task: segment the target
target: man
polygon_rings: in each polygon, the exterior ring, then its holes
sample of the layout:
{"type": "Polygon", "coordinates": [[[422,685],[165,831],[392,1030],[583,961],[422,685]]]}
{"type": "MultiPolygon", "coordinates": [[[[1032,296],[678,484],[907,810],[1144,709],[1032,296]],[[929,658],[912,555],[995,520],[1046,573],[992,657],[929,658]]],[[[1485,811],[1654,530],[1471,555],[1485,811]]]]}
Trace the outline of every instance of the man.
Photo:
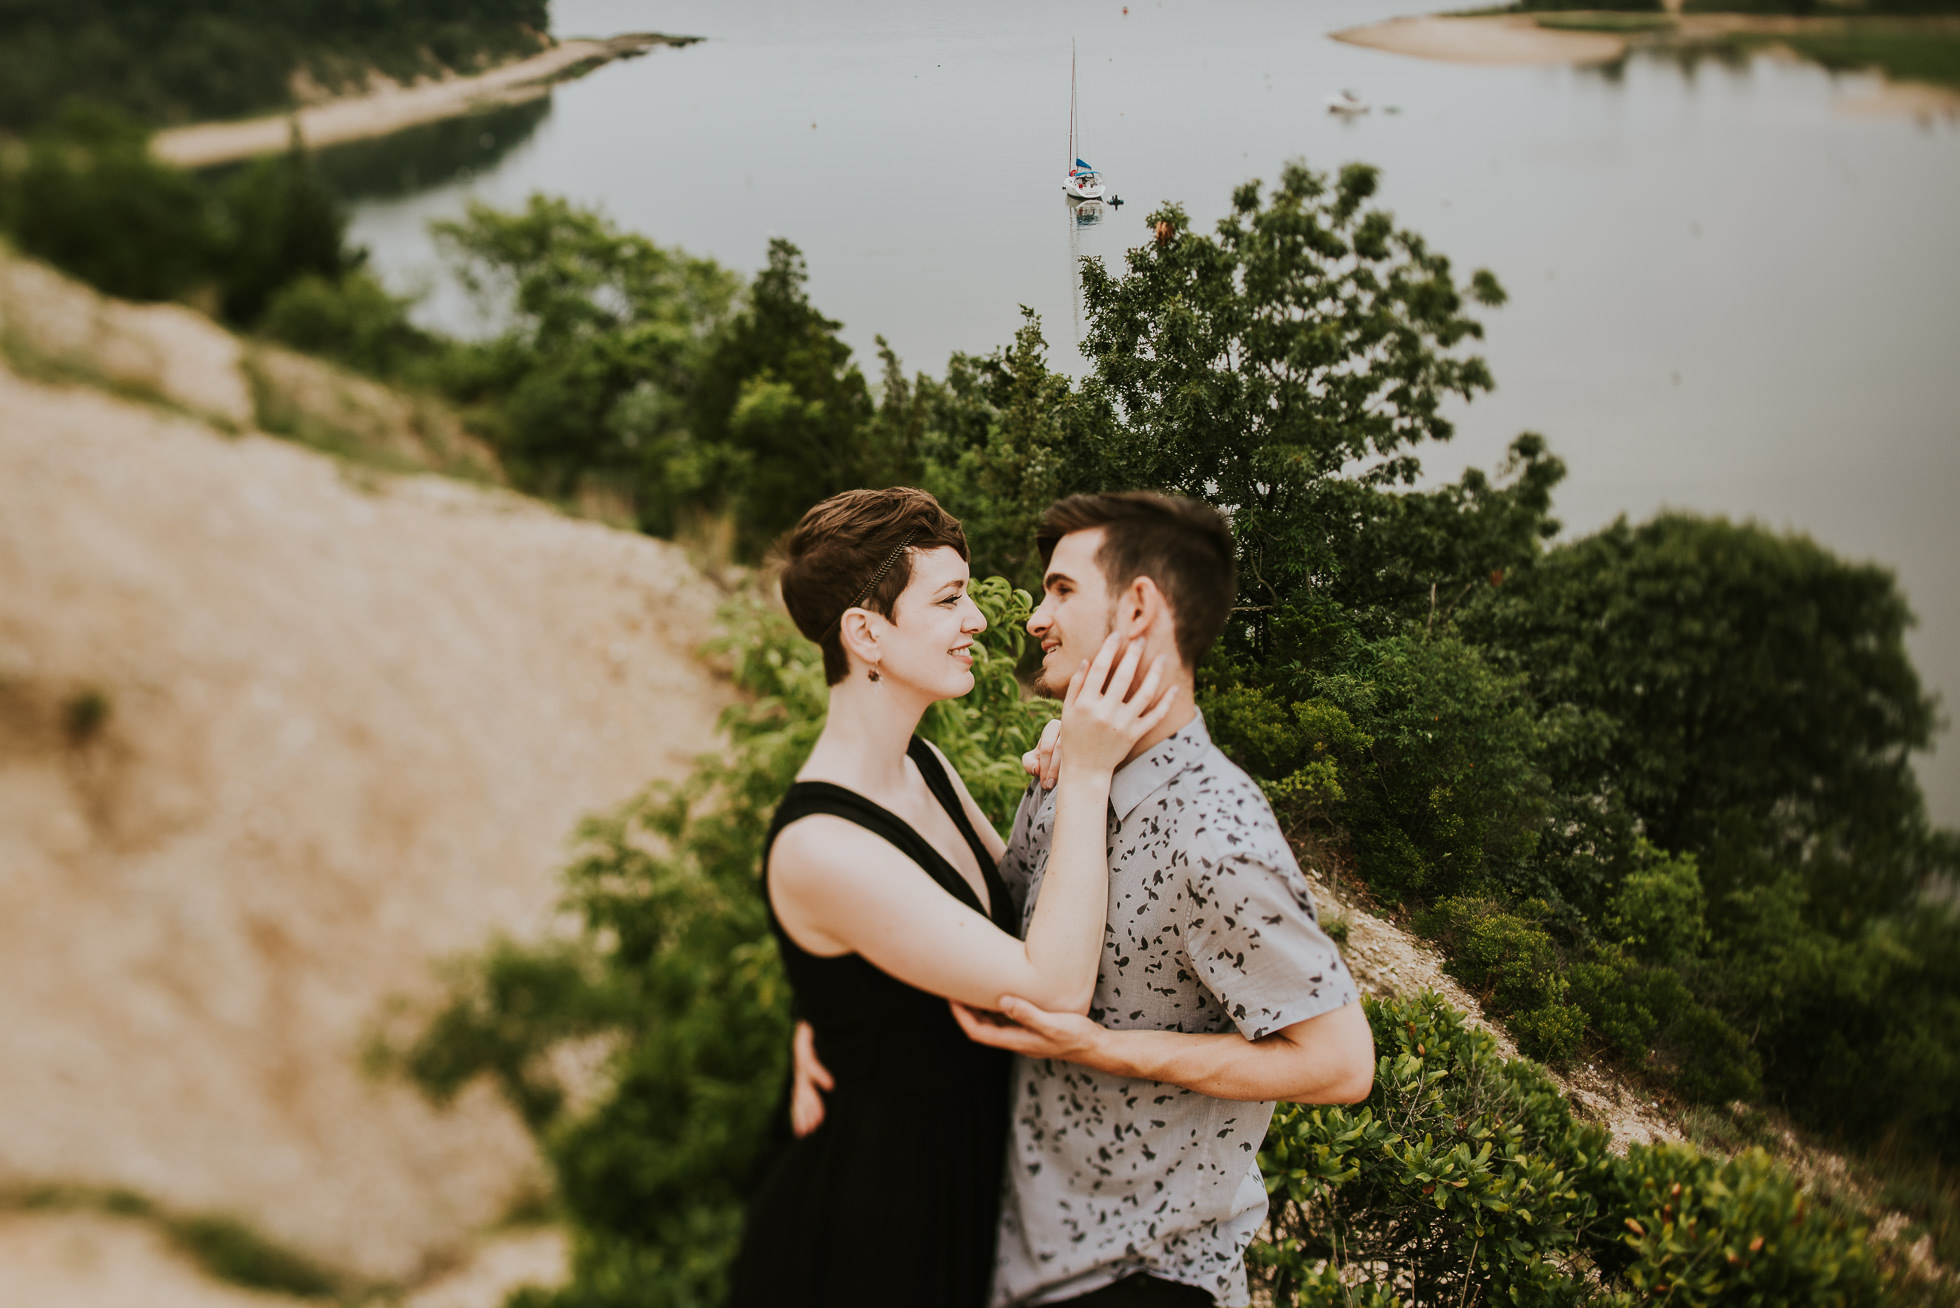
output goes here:
{"type": "MultiPolygon", "coordinates": [[[[1110,909],[1095,1000],[1087,1017],[1045,1012],[1014,996],[1003,997],[1000,1017],[954,1008],[971,1038],[1016,1051],[1014,1105],[993,1298],[995,1305],[1075,1304],[1090,1308],[1247,1302],[1243,1254],[1265,1218],[1266,1196],[1254,1159],[1277,1101],[1356,1102],[1372,1084],[1373,1044],[1351,977],[1317,921],[1306,883],[1258,786],[1214,747],[1190,696],[1195,670],[1225,625],[1237,589],[1232,538],[1221,515],[1198,501],[1144,493],[1072,496],[1049,509],[1037,538],[1044,565],[1044,598],[1027,625],[1043,649],[1041,688],[1057,695],[1111,632],[1145,641],[1144,665],[1161,652],[1185,693],[1176,712],[1140,743],[1111,784],[1110,909]]],[[[1026,913],[1039,893],[1052,831],[1054,759],[1047,760],[1018,810],[1000,872],[1026,913]]],[[[800,1095],[814,1098],[806,1042],[799,1041],[800,1095]]]]}

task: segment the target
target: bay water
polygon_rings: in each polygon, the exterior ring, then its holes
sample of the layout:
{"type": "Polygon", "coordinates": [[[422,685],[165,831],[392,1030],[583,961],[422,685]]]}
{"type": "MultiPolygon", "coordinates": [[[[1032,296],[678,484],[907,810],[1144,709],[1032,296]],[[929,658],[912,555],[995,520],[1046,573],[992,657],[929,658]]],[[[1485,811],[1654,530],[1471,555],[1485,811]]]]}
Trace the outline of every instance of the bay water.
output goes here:
{"type": "MultiPolygon", "coordinates": [[[[941,371],[950,351],[986,352],[1010,341],[1024,304],[1040,313],[1055,367],[1082,373],[1075,258],[1120,262],[1158,201],[1179,200],[1203,230],[1225,212],[1233,187],[1298,158],[1324,171],[1358,160],[1383,168],[1382,203],[1459,267],[1492,269],[1512,299],[1484,317],[1496,393],[1453,408],[1458,438],[1422,455],[1429,480],[1496,465],[1518,431],[1542,431],[1571,470],[1556,499],[1568,536],[1670,507],[1757,521],[1894,569],[1921,620],[1909,643],[1923,678],[1953,705],[1960,696],[1960,147],[1960,123],[1858,112],[1879,82],[1765,54],[1730,62],[1637,56],[1609,69],[1456,66],[1335,43],[1329,32],[1409,11],[1392,0],[977,4],[887,0],[554,0],[553,27],[561,37],[651,30],[706,39],[604,67],[538,103],[327,153],[326,165],[354,200],[353,235],[391,286],[430,289],[422,314],[455,331],[481,326],[458,291],[444,282],[425,225],[476,198],[510,207],[537,190],[600,206],[622,225],[752,273],[775,235],[798,243],[809,261],[811,294],[875,373],[874,338],[883,334],[910,370],[941,371]],[[1126,204],[1092,227],[1072,221],[1059,184],[1066,164],[1071,39],[1078,59],[1079,149],[1126,204]],[[1325,98],[1350,87],[1374,107],[1354,119],[1328,114],[1325,98]]],[[[1920,768],[1936,818],[1960,823],[1960,748],[1949,734],[1920,768]]]]}

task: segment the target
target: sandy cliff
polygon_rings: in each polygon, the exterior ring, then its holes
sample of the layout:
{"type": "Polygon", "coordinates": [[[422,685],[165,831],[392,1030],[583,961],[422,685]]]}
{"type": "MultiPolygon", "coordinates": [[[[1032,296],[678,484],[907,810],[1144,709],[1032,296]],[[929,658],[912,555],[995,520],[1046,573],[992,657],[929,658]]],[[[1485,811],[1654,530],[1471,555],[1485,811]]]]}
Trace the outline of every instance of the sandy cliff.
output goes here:
{"type": "MultiPolygon", "coordinates": [[[[715,593],[673,546],[568,518],[505,492],[428,477],[386,477],[253,432],[236,346],[186,310],[158,310],[77,327],[69,357],[107,331],[157,379],[151,401],[0,368],[0,1188],[54,1182],[128,1187],[178,1209],[228,1211],[340,1268],[391,1282],[411,1278],[500,1214],[536,1163],[527,1136],[486,1090],[439,1114],[402,1086],[373,1083],[357,1067],[363,1034],[390,995],[428,990],[433,960],[548,924],[568,835],[580,816],[687,769],[729,693],[692,655],[710,631],[715,593]]],[[[30,316],[0,313],[14,359],[30,316]]]]}

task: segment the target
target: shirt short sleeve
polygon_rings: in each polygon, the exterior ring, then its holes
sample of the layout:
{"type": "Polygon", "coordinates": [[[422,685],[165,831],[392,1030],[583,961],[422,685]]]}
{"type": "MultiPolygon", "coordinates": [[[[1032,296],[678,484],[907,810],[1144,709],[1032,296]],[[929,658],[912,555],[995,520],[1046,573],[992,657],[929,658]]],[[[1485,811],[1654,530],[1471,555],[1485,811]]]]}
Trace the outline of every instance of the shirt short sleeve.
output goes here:
{"type": "Polygon", "coordinates": [[[1186,884],[1184,947],[1204,986],[1217,998],[1242,1035],[1253,1040],[1355,1001],[1359,992],[1334,943],[1320,927],[1306,879],[1290,858],[1265,857],[1255,851],[1193,851],[1186,884]]]}
{"type": "Polygon", "coordinates": [[[1036,782],[1031,781],[1021,800],[1012,823],[998,870],[1017,912],[1026,913],[1029,889],[1035,873],[1034,863],[1038,846],[1045,847],[1037,838],[1037,823],[1044,795],[1036,782]]]}

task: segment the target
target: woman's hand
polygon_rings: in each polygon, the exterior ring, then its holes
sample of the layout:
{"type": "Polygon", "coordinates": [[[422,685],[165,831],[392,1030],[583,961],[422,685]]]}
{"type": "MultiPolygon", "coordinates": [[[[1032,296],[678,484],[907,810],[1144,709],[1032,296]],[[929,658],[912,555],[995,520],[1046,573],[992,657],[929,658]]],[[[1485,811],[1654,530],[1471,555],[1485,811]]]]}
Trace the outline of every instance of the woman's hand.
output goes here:
{"type": "Polygon", "coordinates": [[[1112,774],[1128,757],[1135,744],[1163,721],[1176,697],[1178,686],[1162,686],[1165,656],[1154,658],[1140,684],[1136,678],[1144,647],[1141,640],[1124,641],[1112,633],[1093,660],[1079,668],[1071,680],[1064,702],[1060,745],[1067,753],[1071,772],[1112,774]]]}
{"type": "Polygon", "coordinates": [[[824,1092],[835,1089],[834,1078],[816,1056],[813,1029],[808,1022],[799,1021],[795,1024],[792,1046],[791,1118],[793,1134],[798,1138],[809,1135],[821,1125],[825,1114],[824,1092]]]}
{"type": "Polygon", "coordinates": [[[1058,777],[1061,763],[1059,740],[1062,724],[1058,717],[1045,725],[1035,747],[1022,755],[1022,764],[1031,779],[1038,779],[1044,789],[1052,789],[1058,777]]]}

